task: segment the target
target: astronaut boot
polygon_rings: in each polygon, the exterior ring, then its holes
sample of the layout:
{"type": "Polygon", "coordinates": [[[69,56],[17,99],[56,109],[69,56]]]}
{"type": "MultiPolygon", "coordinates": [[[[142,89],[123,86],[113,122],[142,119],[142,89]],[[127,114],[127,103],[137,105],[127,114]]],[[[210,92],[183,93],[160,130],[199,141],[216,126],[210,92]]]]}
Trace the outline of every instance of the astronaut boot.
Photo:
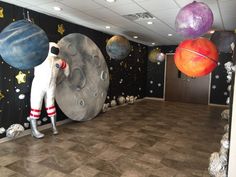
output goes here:
{"type": "Polygon", "coordinates": [[[44,134],[40,133],[37,129],[37,120],[36,119],[32,119],[31,117],[30,121],[31,131],[31,135],[36,138],[39,139],[44,137],[44,134]]]}
{"type": "Polygon", "coordinates": [[[56,127],[56,115],[51,117],[50,116],[52,126],[53,134],[56,135],[58,134],[58,131],[56,127]]]}

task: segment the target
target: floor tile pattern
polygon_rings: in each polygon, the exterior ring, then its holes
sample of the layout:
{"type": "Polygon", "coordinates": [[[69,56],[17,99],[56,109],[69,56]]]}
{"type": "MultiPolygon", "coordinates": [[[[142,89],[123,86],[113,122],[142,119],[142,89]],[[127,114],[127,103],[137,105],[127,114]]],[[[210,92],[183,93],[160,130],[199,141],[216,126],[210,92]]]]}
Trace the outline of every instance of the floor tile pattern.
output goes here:
{"type": "Polygon", "coordinates": [[[46,138],[39,140],[27,136],[0,144],[0,176],[3,177],[209,177],[207,170],[208,166],[208,161],[211,153],[219,150],[220,142],[223,132],[223,127],[224,123],[220,118],[220,114],[224,108],[206,106],[202,105],[148,100],[143,100],[132,105],[122,106],[99,115],[95,119],[85,122],[72,122],[58,127],[60,134],[56,136],[52,134],[51,130],[44,131],[46,138]]]}

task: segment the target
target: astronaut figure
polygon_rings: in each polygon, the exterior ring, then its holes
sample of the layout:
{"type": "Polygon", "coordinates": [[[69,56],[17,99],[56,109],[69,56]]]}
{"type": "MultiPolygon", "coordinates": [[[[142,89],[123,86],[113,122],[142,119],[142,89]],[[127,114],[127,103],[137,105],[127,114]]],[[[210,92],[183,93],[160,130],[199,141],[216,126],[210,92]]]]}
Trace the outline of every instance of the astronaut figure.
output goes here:
{"type": "Polygon", "coordinates": [[[50,42],[49,45],[49,50],[48,55],[44,62],[34,68],[34,77],[31,88],[31,95],[30,99],[31,109],[29,118],[31,129],[32,135],[36,138],[43,138],[44,134],[40,133],[37,129],[37,119],[39,119],[40,118],[43,99],[44,99],[46,111],[47,111],[48,117],[50,117],[52,126],[53,134],[58,134],[58,132],[56,128],[56,109],[54,105],[54,103],[56,84],[57,76],[60,69],[64,70],[64,74],[68,77],[69,73],[69,67],[67,63],[63,60],[58,58],[59,51],[59,47],[56,43],[50,42]]]}

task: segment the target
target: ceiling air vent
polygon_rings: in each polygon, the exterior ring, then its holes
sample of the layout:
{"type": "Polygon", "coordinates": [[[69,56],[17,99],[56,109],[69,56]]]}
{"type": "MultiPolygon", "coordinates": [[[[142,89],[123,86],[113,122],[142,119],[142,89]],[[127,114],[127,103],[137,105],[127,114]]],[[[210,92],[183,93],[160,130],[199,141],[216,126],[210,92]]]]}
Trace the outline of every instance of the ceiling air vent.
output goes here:
{"type": "Polygon", "coordinates": [[[153,15],[148,12],[145,12],[141,13],[137,13],[133,14],[123,15],[124,18],[125,16],[125,18],[130,20],[133,21],[138,21],[143,20],[154,19],[153,15]]]}

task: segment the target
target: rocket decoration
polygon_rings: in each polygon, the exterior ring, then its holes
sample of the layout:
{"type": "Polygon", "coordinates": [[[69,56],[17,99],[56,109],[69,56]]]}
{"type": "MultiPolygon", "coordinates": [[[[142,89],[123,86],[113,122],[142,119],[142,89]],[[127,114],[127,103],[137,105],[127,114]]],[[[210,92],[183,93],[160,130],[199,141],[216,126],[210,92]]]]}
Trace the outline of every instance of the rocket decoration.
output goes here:
{"type": "Polygon", "coordinates": [[[65,30],[64,25],[63,24],[59,24],[58,27],[57,32],[61,34],[62,36],[64,34],[65,30]]]}
{"type": "Polygon", "coordinates": [[[17,80],[18,84],[25,83],[26,83],[26,74],[25,74],[21,71],[19,71],[18,75],[15,76],[15,77],[17,80]]]}
{"type": "Polygon", "coordinates": [[[4,10],[1,6],[0,9],[0,18],[4,18],[4,13],[3,12],[4,10]]]}

